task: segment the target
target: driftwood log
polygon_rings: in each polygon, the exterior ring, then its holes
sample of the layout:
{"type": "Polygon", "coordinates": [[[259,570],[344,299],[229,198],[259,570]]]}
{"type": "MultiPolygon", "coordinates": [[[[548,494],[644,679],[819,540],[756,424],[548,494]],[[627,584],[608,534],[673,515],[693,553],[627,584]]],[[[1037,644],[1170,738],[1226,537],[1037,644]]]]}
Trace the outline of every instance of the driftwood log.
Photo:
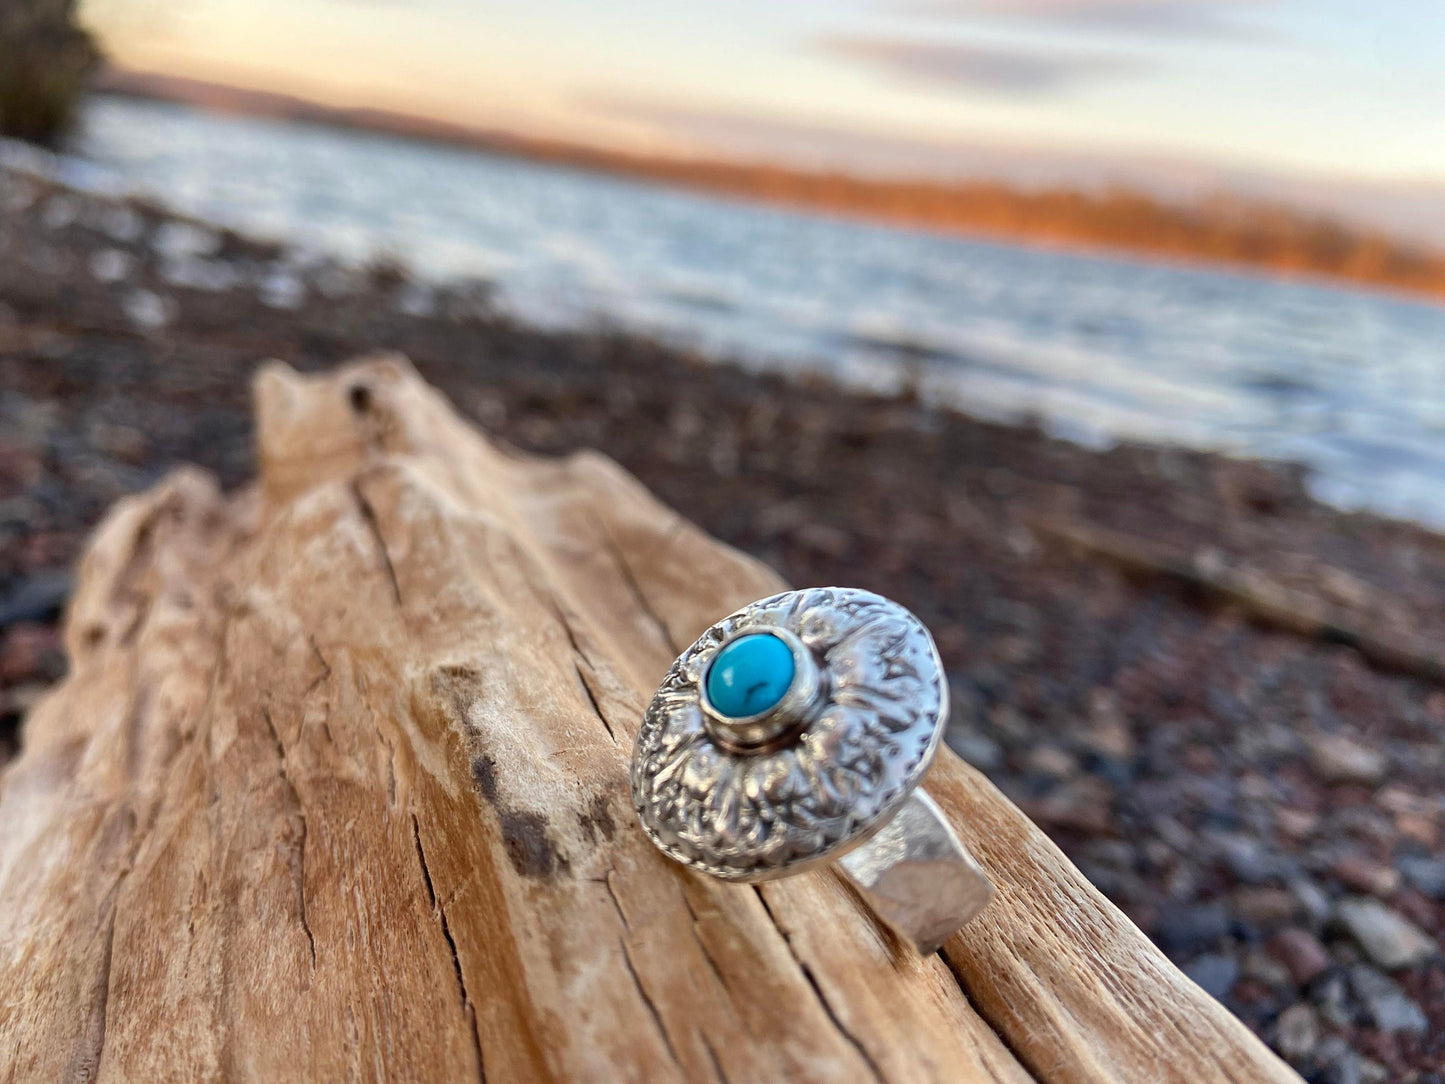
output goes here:
{"type": "Polygon", "coordinates": [[[1445,686],[1445,656],[1422,636],[1401,634],[1378,619],[1388,612],[1388,600],[1336,567],[1323,570],[1345,584],[1355,605],[1345,605],[1316,593],[1308,593],[1280,583],[1247,568],[1232,567],[1216,552],[1205,550],[1192,553],[1164,543],[1116,531],[1080,520],[1035,516],[1026,520],[1031,531],[1092,556],[1111,562],[1128,575],[1171,581],[1189,591],[1229,604],[1259,624],[1309,638],[1351,647],[1377,668],[1409,675],[1438,686],[1445,686]]]}
{"type": "Polygon", "coordinates": [[[771,571],[699,533],[597,454],[543,462],[489,445],[400,359],[372,359],[324,377],[302,377],[274,362],[256,377],[259,482],[229,499],[203,474],[185,470],[113,510],[86,553],[65,629],[71,674],[27,719],[22,755],[4,772],[0,801],[0,1078],[7,1080],[622,1080],[1281,1081],[1298,1079],[1222,1007],[1182,975],[985,779],[944,749],[926,784],[999,889],[991,907],[937,954],[921,958],[884,935],[833,872],[814,872],[757,887],[709,881],[670,863],[638,831],[625,780],[640,712],[675,654],[716,617],[781,587],[771,571]]]}

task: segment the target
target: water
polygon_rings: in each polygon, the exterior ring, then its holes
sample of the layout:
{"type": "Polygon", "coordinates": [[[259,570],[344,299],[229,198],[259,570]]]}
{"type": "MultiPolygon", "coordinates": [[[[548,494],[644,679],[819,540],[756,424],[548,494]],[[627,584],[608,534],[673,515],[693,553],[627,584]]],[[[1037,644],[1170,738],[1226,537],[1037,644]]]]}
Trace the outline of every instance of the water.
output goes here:
{"type": "Polygon", "coordinates": [[[605,321],[772,368],[823,370],[851,384],[887,390],[908,381],[932,399],[987,417],[1040,417],[1053,432],[1089,444],[1137,438],[1298,461],[1313,467],[1315,491],[1326,500],[1445,525],[1445,306],[1356,291],[1228,273],[944,237],[717,199],[486,154],[283,122],[209,115],[171,106],[99,98],[88,111],[80,153],[120,182],[194,214],[359,261],[381,252],[401,257],[426,277],[482,276],[498,283],[502,302],[528,320],[555,327],[605,321]]]}

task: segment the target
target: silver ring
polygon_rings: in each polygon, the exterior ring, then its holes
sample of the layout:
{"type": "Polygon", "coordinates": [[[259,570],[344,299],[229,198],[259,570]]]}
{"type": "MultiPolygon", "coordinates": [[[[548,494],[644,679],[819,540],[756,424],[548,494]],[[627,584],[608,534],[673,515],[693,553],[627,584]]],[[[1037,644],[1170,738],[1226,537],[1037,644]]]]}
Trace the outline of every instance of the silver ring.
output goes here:
{"type": "Polygon", "coordinates": [[[645,713],[634,750],[631,779],[634,803],[646,835],[669,857],[696,871],[729,881],[761,882],[834,862],[884,923],[923,952],[931,952],[987,904],[993,887],[934,803],[918,786],[937,750],[947,718],[947,689],[933,637],[912,613],[879,595],[856,589],[820,588],[781,593],[753,603],[714,624],[674,662],[645,713]]]}

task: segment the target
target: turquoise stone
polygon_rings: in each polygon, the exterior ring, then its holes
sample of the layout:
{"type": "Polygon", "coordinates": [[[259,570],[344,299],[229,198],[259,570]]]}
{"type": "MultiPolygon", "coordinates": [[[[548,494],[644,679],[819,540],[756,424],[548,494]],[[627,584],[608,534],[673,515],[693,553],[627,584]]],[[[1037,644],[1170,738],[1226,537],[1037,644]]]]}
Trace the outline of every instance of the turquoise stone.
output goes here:
{"type": "Polygon", "coordinates": [[[706,693],[715,711],[729,718],[745,718],[765,712],[778,704],[792,685],[796,667],[791,649],[782,639],[769,633],[757,633],[739,637],[728,644],[718,653],[707,674],[706,693]]]}

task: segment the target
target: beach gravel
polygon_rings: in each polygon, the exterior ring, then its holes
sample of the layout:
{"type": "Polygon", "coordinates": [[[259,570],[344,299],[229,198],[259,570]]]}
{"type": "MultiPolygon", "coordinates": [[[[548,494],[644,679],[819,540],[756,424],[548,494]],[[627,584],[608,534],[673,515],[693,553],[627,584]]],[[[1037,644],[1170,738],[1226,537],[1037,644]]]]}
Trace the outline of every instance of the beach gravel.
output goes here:
{"type": "Polygon", "coordinates": [[[253,474],[248,377],[269,356],[312,371],[372,350],[401,350],[473,420],[509,446],[546,455],[598,447],[702,528],[768,562],[794,585],[845,584],[879,591],[910,607],[935,633],[953,694],[949,743],[1035,818],[1081,869],[1176,961],[1312,1080],[1440,1082],[1445,1071],[1445,837],[1445,673],[1432,661],[1445,637],[1445,538],[1413,525],[1334,510],[1311,499],[1299,468],[1145,445],[1088,451],[1028,427],[983,422],[912,400],[847,393],[820,379],[785,380],[613,330],[539,331],[493,309],[486,283],[418,284],[397,266],[352,267],[172,216],[151,205],[62,190],[40,176],[0,170],[0,741],[12,751],[22,716],[66,665],[55,634],[80,546],[106,508],[183,462],[197,462],[233,488],[253,474]]]}

